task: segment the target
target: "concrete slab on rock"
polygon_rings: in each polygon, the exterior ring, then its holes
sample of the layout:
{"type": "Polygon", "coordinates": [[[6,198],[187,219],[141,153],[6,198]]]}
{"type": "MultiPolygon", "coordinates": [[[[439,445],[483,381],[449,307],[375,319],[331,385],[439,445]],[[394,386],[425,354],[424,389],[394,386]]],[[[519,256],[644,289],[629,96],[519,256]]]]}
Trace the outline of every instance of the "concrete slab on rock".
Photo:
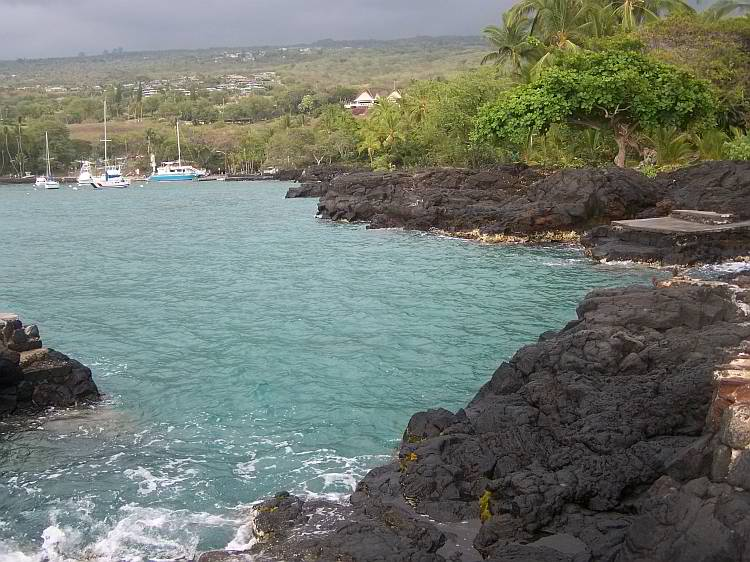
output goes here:
{"type": "Polygon", "coordinates": [[[700,233],[714,233],[750,229],[750,221],[746,221],[720,224],[710,223],[711,224],[678,218],[674,213],[667,217],[661,217],[655,218],[613,221],[612,226],[624,229],[671,234],[700,233]]]}

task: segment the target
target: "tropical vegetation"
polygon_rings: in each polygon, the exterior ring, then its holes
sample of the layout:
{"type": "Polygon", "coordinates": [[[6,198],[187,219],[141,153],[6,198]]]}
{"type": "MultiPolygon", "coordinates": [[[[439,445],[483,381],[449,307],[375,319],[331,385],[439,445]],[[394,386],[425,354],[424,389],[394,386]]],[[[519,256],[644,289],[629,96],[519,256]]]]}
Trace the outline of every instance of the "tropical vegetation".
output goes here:
{"type": "MultiPolygon", "coordinates": [[[[467,70],[414,81],[400,89],[400,100],[381,99],[363,116],[356,116],[343,105],[365,87],[365,83],[287,80],[248,97],[237,98],[195,87],[186,95],[167,90],[144,99],[141,87],[105,86],[97,93],[61,96],[0,90],[0,175],[39,169],[43,131],[49,130],[56,167],[71,167],[77,157],[100,158],[99,132],[90,132],[101,119],[102,98],[107,97],[112,110],[113,152],[143,169],[151,152],[159,159],[175,158],[174,121],[186,123],[182,153],[209,169],[249,173],[265,166],[288,167],[332,163],[383,168],[432,166],[488,166],[517,161],[550,166],[617,165],[649,169],[671,167],[705,159],[750,158],[750,3],[721,0],[699,10],[684,0],[520,0],[483,32],[490,51],[471,60],[467,70]]],[[[426,49],[423,54],[426,68],[435,66],[426,49]]],[[[381,55],[397,67],[393,53],[381,55]]]]}

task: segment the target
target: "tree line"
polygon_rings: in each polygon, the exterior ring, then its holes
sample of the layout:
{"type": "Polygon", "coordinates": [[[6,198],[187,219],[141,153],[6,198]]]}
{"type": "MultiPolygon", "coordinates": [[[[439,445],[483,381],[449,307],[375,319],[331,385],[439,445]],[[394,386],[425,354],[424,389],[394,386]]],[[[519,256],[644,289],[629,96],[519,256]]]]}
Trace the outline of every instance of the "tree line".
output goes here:
{"type": "MultiPolygon", "coordinates": [[[[335,87],[322,91],[304,86],[286,86],[230,102],[218,94],[192,90],[188,96],[166,92],[144,99],[141,92],[114,87],[106,92],[114,115],[155,124],[143,133],[114,141],[122,154],[146,156],[149,150],[163,160],[177,156],[171,128],[176,119],[197,124],[183,139],[183,153],[205,167],[248,173],[268,165],[287,168],[324,163],[348,163],[381,169],[427,166],[486,166],[515,161],[551,166],[636,165],[648,173],[700,159],[749,158],[750,88],[750,16],[744,15],[750,5],[722,0],[699,12],[682,0],[522,0],[502,15],[500,23],[483,30],[491,50],[474,68],[450,78],[415,81],[402,90],[403,98],[397,102],[381,100],[363,117],[354,117],[341,103],[357,94],[353,87],[335,87]],[[217,134],[227,121],[248,124],[229,136],[217,134]]],[[[75,120],[99,119],[101,98],[20,97],[12,104],[0,99],[3,136],[0,173],[14,173],[21,163],[38,165],[43,127],[75,120]]],[[[102,147],[77,145],[58,128],[52,150],[60,166],[82,155],[99,155],[102,147]]]]}

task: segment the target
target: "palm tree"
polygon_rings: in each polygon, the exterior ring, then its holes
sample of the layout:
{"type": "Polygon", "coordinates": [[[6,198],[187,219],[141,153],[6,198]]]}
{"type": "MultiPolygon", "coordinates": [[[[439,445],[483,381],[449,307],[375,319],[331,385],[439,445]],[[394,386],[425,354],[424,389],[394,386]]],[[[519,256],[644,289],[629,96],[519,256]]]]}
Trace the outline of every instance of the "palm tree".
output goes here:
{"type": "Polygon", "coordinates": [[[381,141],[384,148],[390,146],[399,140],[405,140],[404,127],[401,108],[398,104],[386,101],[377,104],[374,109],[370,118],[375,128],[380,134],[381,141]]]}
{"type": "Polygon", "coordinates": [[[488,26],[482,31],[494,50],[485,56],[480,63],[485,64],[491,63],[508,68],[513,71],[517,71],[530,57],[535,49],[534,45],[529,42],[530,29],[531,21],[523,14],[513,11],[508,11],[502,14],[502,26],[488,26]]]}
{"type": "Polygon", "coordinates": [[[620,22],[618,16],[615,12],[615,7],[612,3],[612,0],[587,0],[587,6],[588,8],[587,17],[591,24],[589,31],[594,37],[599,38],[607,37],[615,34],[618,30],[620,26],[620,22]]]}
{"type": "Polygon", "coordinates": [[[695,13],[695,10],[684,0],[614,0],[612,4],[615,13],[620,20],[622,31],[632,31],[639,27],[643,24],[655,20],[664,15],[670,14],[689,13],[695,13]]]}
{"type": "Polygon", "coordinates": [[[581,41],[590,34],[589,30],[591,23],[588,17],[589,5],[581,0],[522,0],[511,10],[527,17],[533,16],[530,29],[530,34],[537,38],[547,47],[562,50],[569,50],[579,48],[581,41]]]}
{"type": "Polygon", "coordinates": [[[646,138],[653,146],[656,152],[658,165],[672,165],[686,162],[694,156],[690,140],[688,133],[681,133],[675,126],[664,126],[653,129],[646,138]]]}
{"type": "Polygon", "coordinates": [[[402,102],[402,106],[404,114],[411,124],[418,125],[424,121],[428,111],[429,99],[425,96],[421,96],[405,95],[402,102]]]}
{"type": "Polygon", "coordinates": [[[701,160],[721,160],[726,158],[725,142],[729,141],[729,136],[723,131],[719,129],[709,129],[693,136],[692,142],[696,149],[701,160]]]}
{"type": "Polygon", "coordinates": [[[373,162],[375,153],[383,146],[376,131],[368,130],[364,132],[362,140],[359,144],[358,149],[360,153],[367,152],[371,165],[373,162]]]}
{"type": "Polygon", "coordinates": [[[531,17],[530,38],[529,42],[538,47],[536,63],[527,71],[532,79],[538,77],[545,68],[552,64],[560,53],[577,51],[585,38],[591,35],[592,22],[588,15],[592,7],[584,0],[522,0],[510,10],[521,16],[531,17]]]}

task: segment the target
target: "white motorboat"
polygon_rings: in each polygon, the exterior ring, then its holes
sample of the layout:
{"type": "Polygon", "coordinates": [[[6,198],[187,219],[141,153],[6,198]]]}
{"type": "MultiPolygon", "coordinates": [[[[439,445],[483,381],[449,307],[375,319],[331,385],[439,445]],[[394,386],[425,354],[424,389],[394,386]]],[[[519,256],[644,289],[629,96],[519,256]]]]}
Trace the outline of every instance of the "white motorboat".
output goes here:
{"type": "Polygon", "coordinates": [[[94,178],[92,174],[92,166],[91,162],[85,160],[80,163],[82,164],[77,179],[77,184],[80,186],[86,186],[90,185],[94,178]]]}
{"type": "Polygon", "coordinates": [[[130,180],[124,177],[121,172],[121,168],[118,166],[105,166],[105,172],[103,176],[92,179],[91,184],[95,189],[110,188],[126,188],[130,186],[130,180]]]}

